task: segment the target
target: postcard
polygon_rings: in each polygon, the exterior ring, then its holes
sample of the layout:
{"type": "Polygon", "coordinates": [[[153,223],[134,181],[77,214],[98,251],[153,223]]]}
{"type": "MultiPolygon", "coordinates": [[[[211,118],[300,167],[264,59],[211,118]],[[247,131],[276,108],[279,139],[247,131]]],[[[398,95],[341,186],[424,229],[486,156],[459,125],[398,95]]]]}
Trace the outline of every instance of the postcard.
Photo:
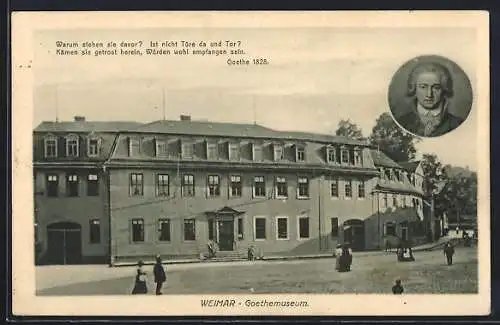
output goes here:
{"type": "Polygon", "coordinates": [[[298,12],[18,12],[12,13],[12,230],[13,312],[17,315],[161,315],[487,315],[490,309],[489,77],[489,15],[480,11],[298,12]]]}

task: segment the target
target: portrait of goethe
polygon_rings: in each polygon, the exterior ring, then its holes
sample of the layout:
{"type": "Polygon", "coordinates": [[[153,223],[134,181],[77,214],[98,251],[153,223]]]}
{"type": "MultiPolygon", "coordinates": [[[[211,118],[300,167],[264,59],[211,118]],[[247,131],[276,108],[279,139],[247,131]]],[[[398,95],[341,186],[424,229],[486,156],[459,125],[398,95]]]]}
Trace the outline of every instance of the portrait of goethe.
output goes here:
{"type": "Polygon", "coordinates": [[[389,87],[389,105],[393,116],[398,125],[410,133],[422,137],[437,137],[451,132],[460,126],[467,118],[472,106],[472,90],[469,78],[466,74],[457,64],[446,58],[437,56],[426,56],[413,59],[405,63],[395,74],[389,87]]]}

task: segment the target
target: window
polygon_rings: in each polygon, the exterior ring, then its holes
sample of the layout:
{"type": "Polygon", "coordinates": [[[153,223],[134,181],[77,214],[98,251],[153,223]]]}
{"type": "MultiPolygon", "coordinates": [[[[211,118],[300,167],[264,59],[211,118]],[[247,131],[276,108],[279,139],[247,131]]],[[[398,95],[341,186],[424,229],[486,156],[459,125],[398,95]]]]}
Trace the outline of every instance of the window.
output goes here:
{"type": "Polygon", "coordinates": [[[362,160],[361,151],[359,150],[355,150],[354,153],[354,161],[355,165],[359,165],[358,166],[362,165],[362,160]]]}
{"type": "Polygon", "coordinates": [[[273,149],[274,161],[278,161],[283,159],[283,146],[280,144],[274,144],[273,149]]]}
{"type": "Polygon", "coordinates": [[[344,186],[345,188],[345,197],[347,198],[351,198],[352,196],[352,181],[350,180],[345,180],[344,186]]]}
{"type": "Polygon", "coordinates": [[[358,197],[361,198],[365,198],[365,182],[364,180],[360,180],[358,184],[358,197]]]}
{"type": "Polygon", "coordinates": [[[336,149],[333,147],[327,147],[327,162],[330,163],[335,163],[336,161],[336,149]]]}
{"type": "Polygon", "coordinates": [[[208,160],[216,160],[217,158],[217,144],[215,143],[207,142],[206,145],[206,155],[208,160]]]}
{"type": "Polygon", "coordinates": [[[87,178],[87,195],[90,196],[98,196],[99,194],[99,187],[98,174],[89,174],[87,178]]]}
{"type": "Polygon", "coordinates": [[[132,219],[132,242],[136,243],[137,242],[144,242],[144,220],[142,219],[132,219]]]}
{"type": "Polygon", "coordinates": [[[130,195],[133,196],[142,196],[143,194],[143,174],[132,173],[130,176],[130,195]]]}
{"type": "Polygon", "coordinates": [[[393,206],[395,207],[399,206],[398,205],[397,195],[395,194],[393,194],[393,206]]]}
{"type": "Polygon", "coordinates": [[[309,230],[309,218],[307,217],[299,217],[298,222],[299,220],[299,239],[305,239],[310,237],[309,230]]]}
{"type": "Polygon", "coordinates": [[[98,219],[91,219],[89,223],[89,227],[90,241],[91,244],[98,244],[101,242],[100,229],[100,220],[98,219]]]}
{"type": "Polygon", "coordinates": [[[162,140],[156,139],[155,140],[155,156],[158,157],[162,156],[166,156],[168,152],[168,147],[166,142],[162,140]]]}
{"type": "Polygon", "coordinates": [[[78,196],[78,190],[79,184],[78,179],[78,175],[72,174],[68,175],[67,174],[66,184],[67,196],[70,197],[74,197],[78,196]]]}
{"type": "Polygon", "coordinates": [[[193,197],[195,194],[195,192],[194,175],[190,174],[184,174],[182,180],[182,196],[187,197],[193,197]]]}
{"type": "Polygon", "coordinates": [[[396,224],[393,222],[390,221],[385,223],[385,235],[388,236],[396,236],[396,224]]]}
{"type": "Polygon", "coordinates": [[[341,152],[341,162],[346,164],[349,163],[350,158],[349,157],[349,150],[347,149],[342,149],[341,152]]]}
{"type": "Polygon", "coordinates": [[[254,197],[265,197],[266,195],[265,180],[264,176],[255,176],[254,179],[254,197]]]}
{"type": "Polygon", "coordinates": [[[339,219],[336,217],[332,217],[331,220],[331,237],[334,238],[339,236],[339,219]]]}
{"type": "Polygon", "coordinates": [[[192,159],[194,154],[194,148],[193,143],[189,142],[183,142],[181,147],[182,152],[181,152],[183,160],[184,159],[192,159]]]}
{"type": "Polygon", "coordinates": [[[55,137],[49,137],[44,140],[45,150],[45,157],[48,158],[53,158],[57,157],[57,138],[55,137]]]}
{"type": "Polygon", "coordinates": [[[134,139],[129,137],[128,139],[129,147],[129,156],[131,156],[138,155],[140,152],[140,142],[138,139],[134,139]]]}
{"type": "Polygon", "coordinates": [[[157,177],[157,196],[169,196],[169,175],[167,174],[158,174],[157,177]]]}
{"type": "Polygon", "coordinates": [[[297,187],[298,193],[298,198],[305,198],[309,197],[309,182],[307,177],[299,177],[298,180],[298,189],[297,187]]]}
{"type": "Polygon", "coordinates": [[[338,197],[339,195],[339,182],[337,178],[333,178],[335,179],[331,180],[330,188],[331,196],[334,197],[338,197]]]}
{"type": "Polygon", "coordinates": [[[296,146],[296,160],[297,162],[301,162],[305,161],[305,148],[303,147],[298,146],[297,148],[296,146]]]}
{"type": "Polygon", "coordinates": [[[187,241],[193,241],[197,238],[196,237],[195,219],[185,219],[184,222],[184,240],[187,241]]]}
{"type": "Polygon", "coordinates": [[[211,197],[216,197],[220,196],[220,180],[219,176],[215,175],[209,175],[208,178],[208,196],[211,197]]]}
{"type": "Polygon", "coordinates": [[[288,234],[289,231],[288,226],[288,218],[286,217],[277,217],[276,220],[276,225],[277,223],[276,230],[276,238],[279,240],[287,240],[289,239],[288,234]]]}
{"type": "Polygon", "coordinates": [[[385,179],[391,181],[392,181],[392,171],[390,169],[386,169],[388,170],[385,170],[385,179]]]}
{"type": "Polygon", "coordinates": [[[255,144],[255,142],[252,146],[253,152],[253,160],[256,161],[262,161],[262,148],[260,144],[255,144]]]}
{"type": "Polygon", "coordinates": [[[285,177],[276,177],[276,197],[280,198],[284,198],[288,197],[288,189],[286,179],[285,177]]]}
{"type": "Polygon", "coordinates": [[[59,176],[51,174],[53,175],[47,175],[47,195],[50,197],[57,197],[58,195],[58,177],[59,176]]]}
{"type": "Polygon", "coordinates": [[[99,154],[99,139],[95,138],[89,138],[87,141],[87,155],[90,157],[97,157],[99,154]]]}
{"type": "Polygon", "coordinates": [[[230,179],[230,196],[233,197],[241,197],[242,193],[242,187],[241,176],[233,175],[230,179]]]}
{"type": "Polygon", "coordinates": [[[159,219],[158,222],[159,241],[169,241],[171,240],[170,225],[170,219],[159,219]]]}
{"type": "Polygon", "coordinates": [[[243,240],[244,238],[244,231],[243,218],[238,218],[237,221],[238,239],[239,240],[243,240]]]}
{"type": "Polygon", "coordinates": [[[240,145],[237,143],[229,143],[229,159],[232,160],[239,160],[240,158],[240,145]]]}
{"type": "Polygon", "coordinates": [[[256,240],[265,240],[266,238],[266,219],[264,218],[255,218],[255,224],[254,222],[255,227],[254,231],[256,240]]]}
{"type": "Polygon", "coordinates": [[[387,193],[384,193],[383,200],[383,206],[386,207],[388,206],[388,197],[387,193]]]}

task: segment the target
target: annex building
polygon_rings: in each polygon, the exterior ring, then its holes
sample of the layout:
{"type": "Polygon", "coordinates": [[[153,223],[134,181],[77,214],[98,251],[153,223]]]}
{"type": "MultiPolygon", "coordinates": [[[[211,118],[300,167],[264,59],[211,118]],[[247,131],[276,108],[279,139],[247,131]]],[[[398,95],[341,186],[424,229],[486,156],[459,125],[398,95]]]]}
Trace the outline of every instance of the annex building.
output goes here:
{"type": "Polygon", "coordinates": [[[194,121],[187,115],[176,121],[163,120],[145,124],[132,122],[91,122],[80,116],[69,122],[44,122],[34,129],[34,162],[35,227],[38,262],[57,264],[134,261],[140,258],[149,259],[157,253],[165,258],[196,258],[207,251],[208,240],[218,242],[221,253],[244,254],[252,244],[261,255],[301,255],[332,252],[337,243],[348,242],[354,250],[381,249],[388,241],[409,240],[416,243],[424,237],[428,223],[423,211],[422,169],[419,163],[398,164],[365,142],[329,135],[275,130],[254,124],[237,124],[194,121]]]}

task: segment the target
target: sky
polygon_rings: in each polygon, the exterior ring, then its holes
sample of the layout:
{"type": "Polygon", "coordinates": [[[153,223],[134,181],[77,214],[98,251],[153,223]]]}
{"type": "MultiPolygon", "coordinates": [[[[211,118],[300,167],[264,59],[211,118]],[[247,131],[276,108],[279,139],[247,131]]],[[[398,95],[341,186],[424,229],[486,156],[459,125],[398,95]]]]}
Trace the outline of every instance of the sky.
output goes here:
{"type": "MultiPolygon", "coordinates": [[[[468,74],[475,94],[477,63],[473,45],[476,40],[475,29],[441,28],[312,28],[249,28],[245,29],[183,28],[112,30],[63,30],[38,32],[35,36],[33,68],[34,74],[34,127],[43,121],[72,120],[75,115],[81,115],[92,121],[108,120],[149,122],[161,119],[165,111],[167,119],[178,119],[181,114],[191,115],[192,119],[239,123],[256,123],[278,130],[291,130],[332,134],[341,119],[349,119],[362,129],[365,136],[369,135],[379,115],[388,111],[388,87],[392,77],[402,64],[418,55],[433,54],[445,56],[457,63],[468,74]],[[204,41],[232,40],[241,42],[239,48],[245,51],[244,55],[198,56],[57,56],[55,42],[59,41],[142,42],[142,46],[149,46],[150,41],[184,40],[197,42],[204,41]],[[269,65],[231,66],[227,64],[227,58],[267,58],[269,65]]],[[[476,145],[477,115],[474,103],[469,117],[458,129],[444,136],[424,140],[417,145],[419,153],[436,153],[443,163],[477,169],[476,145]]]]}

